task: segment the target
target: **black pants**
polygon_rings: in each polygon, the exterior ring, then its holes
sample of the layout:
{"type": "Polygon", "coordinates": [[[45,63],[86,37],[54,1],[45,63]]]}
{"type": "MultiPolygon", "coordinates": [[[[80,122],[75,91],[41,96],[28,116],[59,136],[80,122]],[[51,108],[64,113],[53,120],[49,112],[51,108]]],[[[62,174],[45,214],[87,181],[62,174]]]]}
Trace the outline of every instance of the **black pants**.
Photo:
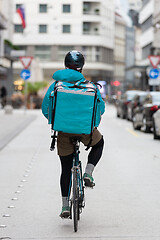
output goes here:
{"type": "MultiPolygon", "coordinates": [[[[73,154],[69,154],[71,155],[63,156],[59,156],[60,158],[62,169],[62,171],[60,181],[61,191],[62,197],[66,197],[68,196],[70,180],[71,178],[71,170],[73,163],[73,154]]],[[[95,166],[96,166],[101,157],[103,149],[104,143],[103,136],[102,138],[97,144],[93,146],[88,156],[88,163],[92,164],[95,166]]]]}

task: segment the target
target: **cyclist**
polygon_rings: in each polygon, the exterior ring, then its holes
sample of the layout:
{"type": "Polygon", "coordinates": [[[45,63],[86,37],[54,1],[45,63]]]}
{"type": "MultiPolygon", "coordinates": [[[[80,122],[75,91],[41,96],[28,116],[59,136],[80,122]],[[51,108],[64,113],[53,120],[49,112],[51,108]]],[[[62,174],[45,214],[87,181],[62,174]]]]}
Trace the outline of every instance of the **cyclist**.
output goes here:
{"type": "MultiPolygon", "coordinates": [[[[71,175],[71,170],[73,162],[73,155],[74,149],[73,145],[69,139],[73,136],[80,136],[77,134],[71,134],[59,132],[57,139],[57,145],[58,153],[61,163],[62,171],[60,181],[61,190],[62,198],[62,209],[60,217],[64,218],[68,218],[70,214],[69,202],[68,197],[69,187],[71,175]]],[[[53,75],[53,79],[55,80],[76,82],[82,79],[86,80],[85,79],[81,72],[85,61],[83,55],[78,51],[70,51],[65,57],[65,69],[56,71],[53,75]]],[[[95,129],[94,127],[92,135],[91,150],[88,156],[88,160],[83,177],[84,182],[85,186],[93,188],[95,185],[92,175],[94,169],[101,157],[103,149],[104,142],[103,137],[96,127],[95,129]]],[[[51,93],[54,89],[55,81],[49,88],[43,100],[42,107],[42,112],[46,118],[48,118],[49,98],[51,93]]],[[[105,106],[104,102],[101,97],[101,96],[99,91],[97,87],[98,97],[100,102],[100,106],[101,116],[105,110],[105,106]]],[[[81,139],[82,143],[87,146],[90,141],[90,135],[80,135],[81,139]]]]}

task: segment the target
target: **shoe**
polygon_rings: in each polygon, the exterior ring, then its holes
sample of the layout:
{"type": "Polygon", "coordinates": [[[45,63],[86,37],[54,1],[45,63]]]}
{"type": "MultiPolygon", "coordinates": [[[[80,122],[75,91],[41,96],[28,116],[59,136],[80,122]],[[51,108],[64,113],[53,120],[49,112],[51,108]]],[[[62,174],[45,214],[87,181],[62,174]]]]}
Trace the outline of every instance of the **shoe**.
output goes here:
{"type": "Polygon", "coordinates": [[[84,173],[83,178],[86,188],[87,187],[93,188],[95,185],[94,180],[92,176],[86,173],[84,173]]]}
{"type": "Polygon", "coordinates": [[[67,207],[62,207],[62,210],[60,215],[58,215],[62,218],[69,218],[70,214],[70,207],[66,206],[67,207]]]}

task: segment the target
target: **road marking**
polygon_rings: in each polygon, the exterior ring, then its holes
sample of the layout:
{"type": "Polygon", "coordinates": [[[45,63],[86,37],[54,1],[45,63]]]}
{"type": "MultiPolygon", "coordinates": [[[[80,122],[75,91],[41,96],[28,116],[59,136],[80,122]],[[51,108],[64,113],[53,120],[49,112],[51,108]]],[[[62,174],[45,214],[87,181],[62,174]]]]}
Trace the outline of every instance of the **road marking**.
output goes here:
{"type": "Polygon", "coordinates": [[[139,137],[139,136],[134,130],[126,128],[127,131],[133,135],[137,137],[139,137]]]}

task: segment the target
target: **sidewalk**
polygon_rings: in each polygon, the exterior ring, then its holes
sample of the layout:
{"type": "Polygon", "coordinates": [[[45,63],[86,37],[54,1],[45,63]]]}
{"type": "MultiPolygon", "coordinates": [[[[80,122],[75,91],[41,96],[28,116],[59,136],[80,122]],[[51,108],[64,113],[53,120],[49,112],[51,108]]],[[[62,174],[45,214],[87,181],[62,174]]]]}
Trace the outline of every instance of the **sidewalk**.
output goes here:
{"type": "Polygon", "coordinates": [[[15,108],[11,114],[4,113],[6,112],[2,109],[0,111],[0,150],[1,150],[16,136],[33,121],[37,116],[37,112],[41,111],[39,110],[27,110],[21,109],[15,110],[15,108]]]}

